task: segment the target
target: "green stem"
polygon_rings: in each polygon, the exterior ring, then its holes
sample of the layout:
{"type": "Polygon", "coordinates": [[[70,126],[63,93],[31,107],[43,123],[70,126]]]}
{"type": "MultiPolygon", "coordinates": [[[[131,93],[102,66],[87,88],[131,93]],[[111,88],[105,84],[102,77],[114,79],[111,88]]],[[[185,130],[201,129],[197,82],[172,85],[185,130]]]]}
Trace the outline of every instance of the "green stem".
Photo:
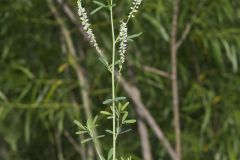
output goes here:
{"type": "Polygon", "coordinates": [[[115,34],[114,30],[113,15],[113,0],[110,0],[110,16],[111,22],[112,38],[112,99],[113,115],[113,123],[112,121],[113,125],[113,160],[116,160],[116,122],[115,105],[115,34]]]}
{"type": "Polygon", "coordinates": [[[94,140],[93,138],[94,145],[98,156],[100,160],[103,160],[99,150],[96,144],[97,143],[95,138],[94,140]]]}

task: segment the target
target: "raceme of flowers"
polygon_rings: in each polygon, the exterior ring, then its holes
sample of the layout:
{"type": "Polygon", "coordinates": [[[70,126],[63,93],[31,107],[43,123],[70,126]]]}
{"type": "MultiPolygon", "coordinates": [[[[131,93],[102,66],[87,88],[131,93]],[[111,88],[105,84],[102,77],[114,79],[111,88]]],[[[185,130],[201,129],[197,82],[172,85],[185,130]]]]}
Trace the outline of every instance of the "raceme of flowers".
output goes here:
{"type": "Polygon", "coordinates": [[[81,0],[79,0],[77,1],[78,7],[78,13],[82,24],[91,42],[99,54],[102,56],[102,51],[101,51],[97,42],[94,34],[93,33],[92,28],[91,30],[90,25],[88,17],[86,11],[82,6],[81,4],[81,0]]]}
{"type": "Polygon", "coordinates": [[[122,65],[125,61],[125,54],[127,46],[127,24],[123,21],[121,21],[120,28],[119,40],[120,42],[119,51],[120,57],[119,68],[119,72],[121,71],[122,67],[122,65]]]}
{"type": "Polygon", "coordinates": [[[136,13],[137,12],[140,5],[142,1],[143,0],[133,0],[133,7],[132,5],[131,10],[128,16],[128,19],[136,17],[134,15],[134,13],[136,13]]]}

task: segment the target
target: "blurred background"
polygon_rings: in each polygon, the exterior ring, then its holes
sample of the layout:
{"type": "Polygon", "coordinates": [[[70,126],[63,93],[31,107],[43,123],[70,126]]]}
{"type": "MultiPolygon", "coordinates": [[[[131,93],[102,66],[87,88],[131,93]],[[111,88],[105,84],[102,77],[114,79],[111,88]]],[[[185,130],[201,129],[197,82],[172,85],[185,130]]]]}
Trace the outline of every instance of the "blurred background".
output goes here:
{"type": "MultiPolygon", "coordinates": [[[[135,160],[166,160],[173,159],[170,152],[174,150],[177,142],[174,107],[174,100],[178,99],[180,131],[179,135],[181,140],[181,154],[183,160],[240,160],[240,134],[240,77],[239,73],[240,47],[240,0],[181,0],[178,5],[175,0],[144,0],[135,18],[129,24],[128,35],[141,35],[128,43],[128,50],[122,75],[124,79],[118,84],[117,95],[126,96],[130,104],[128,109],[131,117],[137,119],[137,123],[128,127],[133,130],[119,138],[118,147],[118,155],[131,156],[135,160]],[[174,82],[177,82],[177,95],[173,94],[174,82]],[[171,74],[175,68],[177,77],[173,79],[171,74]],[[174,67],[174,53],[176,62],[174,67]],[[166,144],[171,144],[169,149],[166,144]],[[172,25],[176,21],[176,26],[172,25]]],[[[107,108],[101,102],[111,96],[111,81],[110,74],[97,58],[96,52],[83,31],[78,18],[76,1],[70,0],[0,0],[0,160],[72,160],[76,159],[87,160],[95,159],[95,152],[91,143],[81,145],[80,140],[85,137],[74,134],[78,129],[72,122],[76,119],[82,122],[107,108]]],[[[108,9],[103,9],[89,17],[90,21],[99,44],[109,60],[111,60],[111,35],[108,9]]],[[[114,14],[115,25],[119,27],[119,20],[126,18],[132,4],[130,0],[115,1],[116,5],[114,14]]],[[[111,122],[100,116],[99,121],[100,125],[97,129],[97,133],[104,133],[105,128],[111,128],[111,122]]],[[[106,155],[111,144],[111,138],[104,137],[101,141],[101,151],[106,155]]],[[[89,13],[98,7],[92,0],[84,0],[83,3],[89,13]]],[[[98,0],[105,4],[106,0],[98,0]]]]}

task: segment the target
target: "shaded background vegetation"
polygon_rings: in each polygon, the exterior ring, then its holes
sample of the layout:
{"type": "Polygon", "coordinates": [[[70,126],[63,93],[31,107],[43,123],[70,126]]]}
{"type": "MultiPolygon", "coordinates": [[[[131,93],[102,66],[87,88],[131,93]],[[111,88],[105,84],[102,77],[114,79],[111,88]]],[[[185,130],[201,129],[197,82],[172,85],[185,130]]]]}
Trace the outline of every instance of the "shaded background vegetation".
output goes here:
{"type": "MultiPolygon", "coordinates": [[[[0,0],[0,159],[7,160],[70,160],[83,158],[81,154],[91,155],[91,145],[80,145],[78,136],[74,135],[76,127],[73,123],[74,118],[85,122],[87,115],[83,103],[81,92],[84,88],[79,81],[76,69],[66,48],[66,41],[60,26],[46,1],[40,0],[0,0]],[[85,153],[79,153],[78,146],[85,153]]],[[[240,31],[240,0],[202,0],[198,1],[190,0],[185,0],[180,2],[178,33],[176,37],[180,38],[189,23],[191,27],[178,52],[178,84],[179,88],[182,150],[182,159],[205,160],[240,160],[240,111],[239,107],[240,83],[239,69],[240,31]]],[[[173,119],[171,84],[170,80],[146,69],[148,66],[171,73],[170,52],[170,37],[172,21],[172,1],[158,0],[144,1],[139,13],[129,27],[129,35],[143,32],[141,36],[129,42],[126,66],[123,71],[123,75],[129,83],[137,86],[142,95],[142,100],[147,108],[172,144],[175,142],[173,119]]],[[[70,34],[77,53],[76,63],[81,67],[85,80],[89,83],[88,91],[92,116],[105,108],[101,102],[111,96],[110,76],[97,58],[94,50],[84,38],[83,33],[79,31],[76,21],[71,20],[60,3],[52,2],[59,16],[70,34]]],[[[102,10],[90,17],[96,36],[106,55],[110,57],[111,42],[109,16],[107,10],[102,10]]],[[[137,124],[134,124],[131,132],[120,138],[118,149],[118,155],[133,155],[134,160],[143,159],[137,124]]],[[[149,139],[152,149],[152,159],[170,159],[166,151],[154,134],[150,127],[148,127],[149,139]]],[[[128,13],[128,9],[132,2],[127,0],[116,2],[118,6],[115,11],[116,24],[128,13]]],[[[76,17],[77,9],[75,1],[65,0],[64,4],[68,4],[76,17]]],[[[104,127],[112,125],[100,117],[101,125],[97,132],[104,132],[104,127]]],[[[104,153],[111,144],[108,138],[104,138],[101,147],[104,153]]],[[[89,0],[85,0],[85,6],[90,13],[96,6],[89,0]]],[[[136,117],[133,103],[129,109],[132,117],[136,117]]],[[[127,95],[119,85],[118,91],[122,96],[127,95]]]]}

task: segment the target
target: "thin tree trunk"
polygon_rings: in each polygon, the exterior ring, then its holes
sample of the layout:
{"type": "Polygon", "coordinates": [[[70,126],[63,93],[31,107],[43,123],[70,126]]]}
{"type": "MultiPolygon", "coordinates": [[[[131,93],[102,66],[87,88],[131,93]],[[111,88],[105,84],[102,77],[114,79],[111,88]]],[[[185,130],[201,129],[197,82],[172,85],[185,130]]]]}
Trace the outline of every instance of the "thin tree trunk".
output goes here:
{"type": "MultiPolygon", "coordinates": [[[[142,101],[141,94],[139,90],[136,86],[130,84],[123,78],[121,78],[120,84],[121,84],[124,90],[128,95],[130,99],[131,99],[135,106],[138,111],[140,117],[146,121],[153,131],[156,136],[162,144],[170,156],[173,160],[179,160],[175,151],[172,147],[168,140],[161,129],[157,124],[155,120],[150,113],[146,108],[143,103],[142,101]]],[[[116,76],[118,76],[117,73],[116,76]]]]}
{"type": "Polygon", "coordinates": [[[141,145],[142,149],[142,156],[144,160],[152,160],[151,147],[149,140],[149,137],[147,128],[144,122],[141,118],[138,118],[137,121],[139,134],[140,136],[141,145]]]}
{"type": "Polygon", "coordinates": [[[178,154],[178,160],[181,160],[181,138],[180,121],[179,104],[178,85],[177,80],[178,82],[177,69],[177,54],[178,50],[177,41],[177,34],[178,22],[179,4],[179,0],[174,0],[173,3],[173,17],[172,22],[171,41],[171,57],[172,75],[172,82],[171,80],[172,88],[172,95],[173,101],[172,99],[173,105],[174,123],[175,134],[176,146],[175,145],[177,156],[178,154]]]}

